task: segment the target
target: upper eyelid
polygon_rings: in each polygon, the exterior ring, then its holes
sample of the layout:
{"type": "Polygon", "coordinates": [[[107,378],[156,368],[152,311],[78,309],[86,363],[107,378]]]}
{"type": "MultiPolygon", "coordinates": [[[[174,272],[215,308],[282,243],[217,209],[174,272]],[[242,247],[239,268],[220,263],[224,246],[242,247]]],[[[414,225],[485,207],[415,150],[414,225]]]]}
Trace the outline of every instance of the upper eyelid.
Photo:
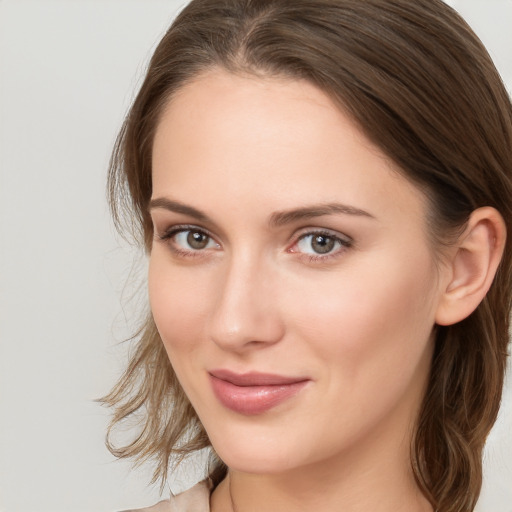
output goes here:
{"type": "Polygon", "coordinates": [[[336,238],[340,240],[345,242],[349,242],[353,243],[353,238],[350,236],[338,231],[332,229],[324,228],[305,228],[301,233],[296,235],[296,239],[298,240],[303,237],[310,235],[321,234],[336,238]]]}
{"type": "MultiPolygon", "coordinates": [[[[178,221],[176,225],[190,226],[201,230],[213,237],[217,239],[227,238],[227,234],[218,224],[213,224],[210,218],[206,216],[204,219],[195,217],[195,214],[191,214],[194,219],[190,223],[186,221],[182,223],[178,221]],[[213,235],[210,229],[203,227],[206,224],[214,228],[214,231],[220,235],[220,237],[213,235]]],[[[310,229],[315,232],[324,230],[335,235],[340,234],[343,239],[345,237],[351,240],[351,237],[335,229],[320,227],[322,223],[320,220],[321,217],[339,217],[334,213],[329,211],[313,216],[318,218],[320,226],[316,225],[304,226],[299,228],[293,229],[294,234],[298,231],[303,229],[305,230],[310,229]]],[[[169,210],[162,207],[151,207],[149,213],[155,226],[161,213],[168,214],[169,210]]],[[[350,211],[355,210],[358,217],[359,214],[373,218],[373,216],[357,209],[348,208],[350,211]]],[[[305,218],[299,219],[296,222],[301,224],[304,222],[314,220],[310,217],[306,216],[305,218]]],[[[280,226],[280,221],[277,226],[280,231],[284,226],[280,226]]],[[[180,212],[177,212],[189,216],[189,212],[180,212]]],[[[343,207],[344,213],[348,207],[343,207]]],[[[290,222],[291,228],[295,222],[290,222]]],[[[271,222],[271,227],[274,225],[271,222]]]]}
{"type": "Polygon", "coordinates": [[[214,223],[208,218],[204,219],[196,218],[192,215],[186,214],[188,213],[178,212],[178,218],[175,217],[176,213],[160,207],[154,207],[149,210],[150,218],[152,222],[154,232],[160,231],[160,233],[170,231],[176,227],[183,227],[183,229],[196,229],[205,233],[217,240],[225,237],[225,234],[221,227],[214,223]],[[161,229],[157,230],[160,225],[161,229]]]}
{"type": "MultiPolygon", "coordinates": [[[[177,224],[163,230],[159,236],[171,236],[180,232],[189,231],[194,231],[203,233],[209,237],[217,241],[216,237],[207,229],[199,226],[187,224],[177,224]]],[[[155,229],[155,232],[159,231],[155,229]]]]}

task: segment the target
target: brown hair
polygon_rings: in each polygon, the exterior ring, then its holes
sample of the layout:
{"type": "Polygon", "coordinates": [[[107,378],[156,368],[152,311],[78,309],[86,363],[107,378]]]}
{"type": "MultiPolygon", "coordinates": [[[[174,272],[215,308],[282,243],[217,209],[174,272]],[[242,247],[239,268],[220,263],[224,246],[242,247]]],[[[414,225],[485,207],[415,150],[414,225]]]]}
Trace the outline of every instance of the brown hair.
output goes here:
{"type": "MultiPolygon", "coordinates": [[[[120,230],[126,220],[149,252],[153,236],[148,207],[151,192],[151,158],[153,138],[163,107],[177,90],[206,70],[215,66],[236,73],[306,79],[331,96],[360,126],[366,135],[400,167],[402,174],[421,188],[429,199],[433,239],[446,242],[446,234],[464,225],[473,209],[483,206],[494,206],[504,218],[508,232],[512,234],[512,109],[510,99],[485,48],[457,12],[438,0],[193,0],[179,15],[161,41],[152,58],[143,84],[118,137],[110,165],[109,188],[113,216],[120,230]]],[[[421,409],[411,449],[412,466],[420,489],[438,512],[466,512],[474,509],[482,483],[482,450],[499,408],[506,364],[511,304],[512,259],[512,237],[508,237],[503,259],[489,293],[473,314],[456,325],[436,328],[436,342],[429,385],[421,409]]],[[[210,445],[207,435],[178,383],[150,314],[137,336],[137,348],[124,375],[104,401],[115,408],[111,427],[138,413],[141,429],[135,441],[118,448],[107,442],[116,456],[158,460],[154,478],[165,479],[170,459],[210,445]]],[[[219,461],[215,478],[222,479],[225,469],[219,461]]]]}

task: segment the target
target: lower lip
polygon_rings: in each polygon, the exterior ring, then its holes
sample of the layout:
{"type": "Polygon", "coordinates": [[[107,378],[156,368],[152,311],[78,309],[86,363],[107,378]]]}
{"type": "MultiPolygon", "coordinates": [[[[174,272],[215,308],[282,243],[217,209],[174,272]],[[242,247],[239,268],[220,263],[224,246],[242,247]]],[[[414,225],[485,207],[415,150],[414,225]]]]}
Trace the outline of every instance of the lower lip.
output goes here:
{"type": "Polygon", "coordinates": [[[255,415],[263,413],[277,406],[283,402],[293,397],[303,389],[309,381],[301,381],[288,384],[274,385],[246,386],[237,386],[227,381],[210,376],[212,387],[215,395],[220,402],[227,408],[235,412],[246,415],[255,415]]]}

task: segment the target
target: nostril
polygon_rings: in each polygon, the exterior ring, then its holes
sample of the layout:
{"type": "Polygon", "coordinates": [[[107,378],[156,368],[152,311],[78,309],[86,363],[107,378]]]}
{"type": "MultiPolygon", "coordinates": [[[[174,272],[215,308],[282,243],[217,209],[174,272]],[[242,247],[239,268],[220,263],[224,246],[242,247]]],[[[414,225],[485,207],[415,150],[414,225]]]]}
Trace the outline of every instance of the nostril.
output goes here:
{"type": "Polygon", "coordinates": [[[209,326],[210,336],[213,342],[225,350],[239,350],[258,349],[277,342],[283,337],[284,331],[283,324],[276,310],[272,315],[266,314],[263,319],[258,312],[253,309],[248,313],[239,312],[235,315],[233,309],[230,312],[218,310],[212,316],[209,326]]]}

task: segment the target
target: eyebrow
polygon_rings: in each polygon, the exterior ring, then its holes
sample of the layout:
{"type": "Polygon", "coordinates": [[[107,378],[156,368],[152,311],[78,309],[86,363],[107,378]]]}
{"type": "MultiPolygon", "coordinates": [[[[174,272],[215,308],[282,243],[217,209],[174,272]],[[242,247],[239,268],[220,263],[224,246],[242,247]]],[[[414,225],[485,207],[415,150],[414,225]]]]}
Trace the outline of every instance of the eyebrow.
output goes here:
{"type": "Polygon", "coordinates": [[[355,207],[339,203],[327,203],[308,206],[280,212],[275,212],[270,216],[269,224],[273,227],[277,227],[298,221],[327,215],[340,214],[365,217],[375,219],[373,215],[366,211],[355,207]]]}
{"type": "MultiPolygon", "coordinates": [[[[302,207],[284,211],[275,212],[271,214],[269,221],[270,227],[278,227],[295,222],[299,221],[327,215],[340,214],[362,217],[366,217],[372,219],[376,219],[372,214],[364,210],[348,205],[336,203],[325,203],[302,207]]],[[[187,215],[194,218],[199,221],[214,224],[214,221],[205,213],[200,210],[177,201],[162,197],[153,199],[149,202],[149,210],[160,208],[173,212],[187,215]]]]}
{"type": "Polygon", "coordinates": [[[205,222],[212,222],[210,218],[203,212],[195,208],[176,201],[165,198],[157,198],[151,200],[149,204],[149,210],[156,209],[165,209],[172,212],[183,214],[187,215],[196,219],[197,220],[205,222]]]}

